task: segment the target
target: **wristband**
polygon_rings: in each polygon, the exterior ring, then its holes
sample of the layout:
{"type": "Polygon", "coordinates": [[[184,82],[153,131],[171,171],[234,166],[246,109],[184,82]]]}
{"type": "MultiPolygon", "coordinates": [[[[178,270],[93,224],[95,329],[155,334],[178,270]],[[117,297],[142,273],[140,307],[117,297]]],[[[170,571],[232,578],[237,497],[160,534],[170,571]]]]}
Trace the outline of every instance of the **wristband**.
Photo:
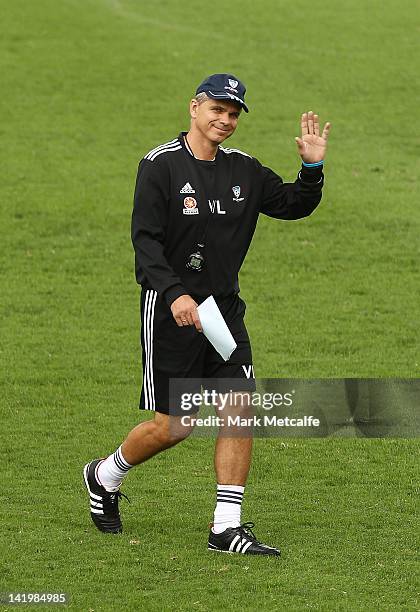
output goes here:
{"type": "Polygon", "coordinates": [[[307,163],[302,160],[302,164],[306,167],[315,167],[322,166],[324,164],[324,160],[318,161],[320,162],[312,163],[307,163]]]}

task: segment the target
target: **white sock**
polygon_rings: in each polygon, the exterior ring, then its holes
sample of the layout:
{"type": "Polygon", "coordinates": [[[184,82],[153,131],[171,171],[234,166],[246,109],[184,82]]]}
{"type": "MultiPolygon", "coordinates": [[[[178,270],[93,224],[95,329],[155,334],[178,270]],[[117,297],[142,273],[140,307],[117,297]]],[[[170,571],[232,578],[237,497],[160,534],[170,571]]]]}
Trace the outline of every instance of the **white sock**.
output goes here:
{"type": "Polygon", "coordinates": [[[124,458],[122,454],[121,445],[114,453],[97,465],[95,475],[99,483],[108,491],[112,492],[117,491],[120,487],[124,477],[126,476],[129,470],[134,466],[128,463],[124,458]]]}
{"type": "Polygon", "coordinates": [[[214,514],[214,522],[212,530],[216,534],[221,533],[230,527],[238,527],[241,523],[241,506],[245,487],[237,485],[223,485],[217,484],[217,502],[214,514]]]}

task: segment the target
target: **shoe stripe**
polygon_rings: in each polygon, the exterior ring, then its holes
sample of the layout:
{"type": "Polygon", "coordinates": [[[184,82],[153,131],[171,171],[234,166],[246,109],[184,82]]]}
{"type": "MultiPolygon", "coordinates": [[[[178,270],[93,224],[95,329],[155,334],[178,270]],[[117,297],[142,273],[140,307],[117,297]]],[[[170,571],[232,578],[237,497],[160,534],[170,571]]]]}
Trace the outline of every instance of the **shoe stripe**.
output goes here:
{"type": "Polygon", "coordinates": [[[90,489],[89,488],[89,493],[92,500],[95,500],[102,501],[102,496],[92,493],[90,489]]]}
{"type": "Polygon", "coordinates": [[[91,513],[94,514],[102,514],[102,515],[104,514],[103,509],[101,509],[91,508],[91,513]]]}
{"type": "Polygon", "coordinates": [[[208,547],[210,547],[214,549],[215,549],[219,548],[213,544],[209,542],[208,543],[208,547]]]}
{"type": "Polygon", "coordinates": [[[229,551],[233,551],[235,546],[238,541],[239,539],[240,541],[240,536],[238,535],[236,535],[232,541],[229,547],[229,551]]]}
{"type": "Polygon", "coordinates": [[[248,541],[242,538],[241,538],[236,547],[235,552],[241,552],[241,549],[247,542],[248,541]]]}
{"type": "Polygon", "coordinates": [[[252,545],[252,541],[250,541],[246,543],[244,547],[243,547],[241,552],[244,554],[245,554],[248,548],[252,545]]]}
{"type": "Polygon", "coordinates": [[[98,502],[90,500],[92,501],[90,502],[91,508],[103,508],[103,504],[102,502],[98,502]]]}
{"type": "Polygon", "coordinates": [[[96,506],[101,505],[103,505],[103,499],[98,500],[94,499],[91,498],[90,501],[91,504],[96,506]]]}

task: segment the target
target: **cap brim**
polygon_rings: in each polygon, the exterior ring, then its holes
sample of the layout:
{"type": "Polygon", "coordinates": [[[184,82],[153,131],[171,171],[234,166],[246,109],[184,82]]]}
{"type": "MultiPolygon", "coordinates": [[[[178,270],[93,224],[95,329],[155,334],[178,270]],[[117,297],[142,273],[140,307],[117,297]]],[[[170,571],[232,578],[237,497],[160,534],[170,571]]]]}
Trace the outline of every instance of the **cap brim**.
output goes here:
{"type": "Polygon", "coordinates": [[[247,106],[244,101],[237,96],[226,91],[218,92],[207,91],[209,90],[205,91],[206,94],[213,99],[217,99],[232,100],[239,103],[244,110],[248,114],[249,110],[247,106]]]}

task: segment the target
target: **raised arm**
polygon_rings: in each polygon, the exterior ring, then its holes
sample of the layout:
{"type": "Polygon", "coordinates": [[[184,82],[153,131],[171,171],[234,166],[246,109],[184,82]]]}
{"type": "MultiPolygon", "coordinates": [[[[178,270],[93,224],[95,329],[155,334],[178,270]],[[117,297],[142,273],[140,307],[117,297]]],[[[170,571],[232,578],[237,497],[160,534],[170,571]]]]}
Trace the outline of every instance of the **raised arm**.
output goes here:
{"type": "Polygon", "coordinates": [[[324,181],[323,168],[323,162],[325,158],[328,136],[330,128],[330,123],[326,123],[321,136],[319,134],[319,117],[310,111],[301,115],[301,138],[295,138],[302,161],[302,166],[295,183],[284,183],[281,177],[268,168],[262,166],[263,178],[263,196],[260,209],[262,213],[272,217],[288,220],[296,220],[310,215],[317,206],[321,200],[324,181]]]}

